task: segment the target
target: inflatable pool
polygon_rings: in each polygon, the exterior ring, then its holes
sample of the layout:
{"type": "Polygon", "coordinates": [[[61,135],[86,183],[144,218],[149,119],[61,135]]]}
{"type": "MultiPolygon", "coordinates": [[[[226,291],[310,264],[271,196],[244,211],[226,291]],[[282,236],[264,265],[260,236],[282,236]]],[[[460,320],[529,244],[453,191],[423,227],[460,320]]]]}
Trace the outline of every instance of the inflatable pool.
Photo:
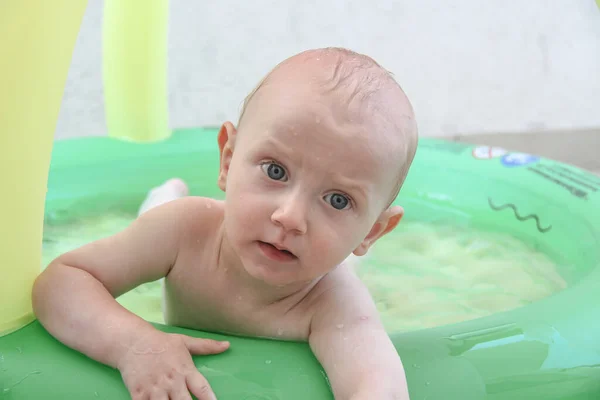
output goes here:
{"type": "MultiPolygon", "coordinates": [[[[217,196],[215,181],[218,156],[214,129],[194,129],[168,132],[164,81],[166,0],[135,7],[136,2],[106,1],[105,17],[111,22],[105,36],[105,77],[108,125],[111,136],[147,141],[143,143],[104,137],[60,141],[51,143],[72,50],[86,1],[57,0],[51,3],[30,0],[9,3],[0,16],[0,54],[11,55],[0,66],[0,177],[7,194],[0,200],[0,399],[128,399],[128,394],[117,371],[91,360],[57,342],[33,318],[30,299],[31,286],[40,269],[43,222],[56,224],[112,207],[134,211],[150,186],[177,175],[189,182],[193,195],[217,196]],[[139,75],[140,65],[156,65],[152,71],[139,75]],[[157,48],[155,63],[149,61],[148,48],[157,48]],[[138,29],[125,29],[133,14],[138,29]],[[150,43],[136,53],[136,44],[142,39],[150,43]],[[141,39],[132,31],[154,33],[141,39]],[[118,58],[127,59],[118,69],[118,58]]],[[[577,168],[526,154],[501,149],[424,139],[420,144],[413,168],[397,202],[405,207],[408,220],[451,224],[507,234],[552,259],[566,287],[531,303],[477,319],[420,330],[389,332],[404,363],[412,399],[600,399],[600,308],[598,302],[600,275],[600,178],[577,168]]],[[[219,356],[195,358],[196,367],[208,378],[219,399],[332,399],[326,376],[306,344],[229,336],[231,350],[219,356]]],[[[225,336],[155,324],[160,330],[221,339],[225,336]]]]}
{"type": "MultiPolygon", "coordinates": [[[[600,287],[599,227],[600,223],[600,178],[571,166],[527,155],[491,148],[425,139],[420,144],[414,166],[398,200],[406,208],[407,220],[444,221],[508,233],[553,258],[568,287],[546,298],[520,308],[470,321],[418,331],[390,334],[405,364],[411,396],[415,399],[514,398],[574,399],[595,398],[600,394],[600,357],[598,350],[600,309],[597,305],[597,294],[600,287]]],[[[168,140],[147,144],[131,143],[108,138],[87,138],[57,142],[54,147],[45,206],[47,222],[55,224],[112,207],[135,210],[150,187],[172,176],[180,176],[189,182],[193,194],[219,196],[215,183],[218,164],[215,129],[178,130],[168,140]]],[[[65,347],[48,335],[38,322],[34,322],[0,339],[3,393],[11,399],[31,399],[41,397],[55,399],[124,399],[128,397],[118,373],[65,347]]],[[[197,367],[210,381],[220,399],[331,399],[325,374],[305,344],[245,338],[228,337],[232,342],[231,351],[219,356],[196,358],[197,367]]],[[[189,334],[207,337],[223,337],[202,332],[184,331],[189,334]]],[[[156,324],[161,329],[172,332],[184,330],[156,324]]]]}

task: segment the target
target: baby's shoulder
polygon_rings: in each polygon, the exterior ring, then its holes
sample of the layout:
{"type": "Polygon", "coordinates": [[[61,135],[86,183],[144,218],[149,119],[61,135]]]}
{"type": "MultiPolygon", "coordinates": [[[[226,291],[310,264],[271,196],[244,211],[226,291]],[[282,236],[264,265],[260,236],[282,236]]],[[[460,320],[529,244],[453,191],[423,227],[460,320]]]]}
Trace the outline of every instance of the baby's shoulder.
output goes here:
{"type": "Polygon", "coordinates": [[[344,263],[322,277],[318,283],[313,287],[309,296],[307,296],[307,300],[310,304],[312,308],[319,308],[326,304],[333,304],[340,305],[352,303],[351,299],[359,299],[369,294],[367,288],[354,271],[352,266],[344,263]]]}
{"type": "Polygon", "coordinates": [[[201,196],[186,196],[171,202],[177,207],[191,213],[208,216],[222,214],[224,207],[224,203],[223,201],[201,196]]]}
{"type": "Polygon", "coordinates": [[[204,197],[194,196],[189,196],[171,201],[168,205],[177,213],[181,224],[180,229],[193,233],[206,233],[220,224],[223,219],[224,206],[222,201],[204,197]]]}
{"type": "Polygon", "coordinates": [[[327,326],[334,319],[348,324],[376,319],[378,314],[375,304],[366,286],[356,274],[351,266],[347,264],[342,264],[322,278],[314,288],[313,299],[309,311],[311,314],[311,329],[320,326],[327,326]]]}

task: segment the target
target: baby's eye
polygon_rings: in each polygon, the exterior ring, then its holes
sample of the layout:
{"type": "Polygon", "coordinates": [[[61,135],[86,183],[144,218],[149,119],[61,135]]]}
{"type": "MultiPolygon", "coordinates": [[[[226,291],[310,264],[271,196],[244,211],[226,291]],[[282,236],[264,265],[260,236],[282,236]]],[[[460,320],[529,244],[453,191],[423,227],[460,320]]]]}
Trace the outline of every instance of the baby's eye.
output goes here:
{"type": "Polygon", "coordinates": [[[287,178],[285,170],[283,167],[273,162],[266,162],[261,165],[263,172],[271,179],[279,181],[287,181],[287,178]]]}
{"type": "Polygon", "coordinates": [[[341,210],[345,209],[350,203],[349,199],[346,196],[339,193],[332,193],[325,196],[324,199],[326,201],[330,204],[336,209],[341,210]]]}

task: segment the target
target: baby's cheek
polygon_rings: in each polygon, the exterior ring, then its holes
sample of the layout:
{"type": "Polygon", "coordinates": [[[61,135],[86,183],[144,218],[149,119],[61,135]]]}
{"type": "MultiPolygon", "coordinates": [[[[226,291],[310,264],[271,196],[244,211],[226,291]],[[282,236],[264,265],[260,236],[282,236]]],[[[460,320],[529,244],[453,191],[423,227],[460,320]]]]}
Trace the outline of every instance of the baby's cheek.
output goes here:
{"type": "Polygon", "coordinates": [[[322,264],[324,263],[331,264],[332,267],[340,263],[346,257],[347,253],[353,251],[348,249],[349,246],[347,238],[341,235],[334,230],[328,230],[311,242],[314,250],[313,254],[317,263],[322,264]]]}
{"type": "Polygon", "coordinates": [[[268,217],[265,212],[265,208],[256,196],[245,194],[239,196],[235,204],[236,208],[235,215],[243,226],[240,228],[247,229],[255,229],[262,221],[262,225],[268,217]]]}

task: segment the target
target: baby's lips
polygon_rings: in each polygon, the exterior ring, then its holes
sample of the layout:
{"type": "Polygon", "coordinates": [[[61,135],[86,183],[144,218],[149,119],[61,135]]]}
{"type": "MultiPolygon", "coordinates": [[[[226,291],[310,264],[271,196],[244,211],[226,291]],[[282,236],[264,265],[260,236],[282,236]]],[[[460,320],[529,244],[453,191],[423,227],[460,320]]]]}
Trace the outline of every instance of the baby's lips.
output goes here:
{"type": "Polygon", "coordinates": [[[297,256],[287,247],[283,245],[271,242],[261,241],[263,243],[271,246],[275,248],[280,251],[284,251],[297,258],[297,256]]]}

